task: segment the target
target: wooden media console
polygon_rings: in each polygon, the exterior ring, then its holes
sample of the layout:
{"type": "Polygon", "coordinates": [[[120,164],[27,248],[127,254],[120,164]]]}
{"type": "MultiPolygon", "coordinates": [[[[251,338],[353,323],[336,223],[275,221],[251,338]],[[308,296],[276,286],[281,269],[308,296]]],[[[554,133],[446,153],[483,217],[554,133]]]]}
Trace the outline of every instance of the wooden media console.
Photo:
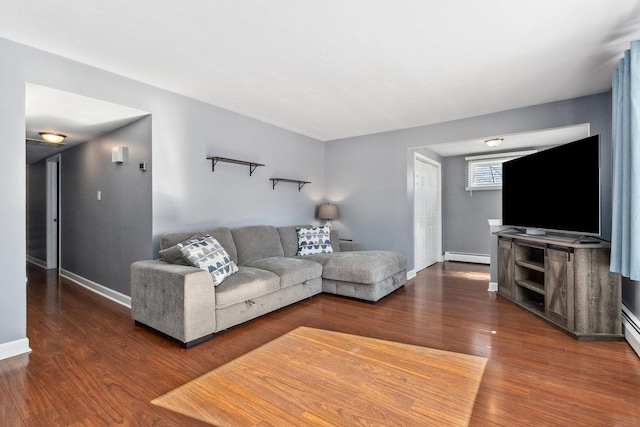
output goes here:
{"type": "Polygon", "coordinates": [[[605,242],[580,243],[561,236],[531,236],[524,234],[504,232],[498,232],[498,291],[499,295],[542,318],[580,340],[623,340],[621,313],[621,275],[609,272],[610,256],[610,244],[605,242]]]}

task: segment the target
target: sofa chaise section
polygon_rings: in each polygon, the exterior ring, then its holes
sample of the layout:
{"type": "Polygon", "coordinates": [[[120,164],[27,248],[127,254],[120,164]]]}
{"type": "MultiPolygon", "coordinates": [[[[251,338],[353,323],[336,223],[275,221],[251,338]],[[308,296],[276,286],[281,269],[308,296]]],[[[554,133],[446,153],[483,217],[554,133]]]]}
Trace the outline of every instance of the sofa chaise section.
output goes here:
{"type": "MultiPolygon", "coordinates": [[[[304,259],[322,264],[322,292],[360,299],[373,303],[406,284],[407,260],[406,256],[397,252],[373,250],[361,251],[359,244],[349,241],[340,241],[336,230],[332,230],[331,237],[333,252],[310,255],[305,256],[304,259]]],[[[297,258],[298,239],[296,229],[301,226],[287,226],[278,228],[285,256],[297,258]]]]}
{"type": "Polygon", "coordinates": [[[389,251],[356,251],[352,252],[343,252],[336,256],[329,256],[333,254],[322,254],[310,255],[308,258],[323,265],[323,277],[322,286],[323,292],[355,298],[371,302],[376,302],[390,293],[406,284],[406,276],[407,261],[404,255],[389,251]]]}

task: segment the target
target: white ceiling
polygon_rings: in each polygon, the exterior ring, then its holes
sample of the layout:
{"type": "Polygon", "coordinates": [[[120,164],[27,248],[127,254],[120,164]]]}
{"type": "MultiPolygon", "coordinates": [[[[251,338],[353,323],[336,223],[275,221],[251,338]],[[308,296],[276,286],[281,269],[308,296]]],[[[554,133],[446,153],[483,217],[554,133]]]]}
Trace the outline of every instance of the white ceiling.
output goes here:
{"type": "Polygon", "coordinates": [[[612,72],[631,40],[640,39],[640,0],[460,0],[438,1],[410,0],[218,0],[136,0],[84,1],[0,0],[0,36],[216,105],[323,141],[429,124],[603,92],[610,89],[612,72]]]}
{"type": "Polygon", "coordinates": [[[41,146],[27,145],[26,155],[28,164],[44,159],[74,146],[94,139],[111,131],[138,120],[148,114],[143,111],[37,85],[28,84],[26,88],[26,138],[31,139],[41,140],[39,133],[47,131],[66,135],[64,147],[41,146]]]}
{"type": "Polygon", "coordinates": [[[503,135],[488,135],[482,138],[459,141],[444,142],[427,146],[426,148],[444,157],[464,155],[482,154],[486,154],[503,151],[514,151],[542,147],[547,147],[559,145],[575,141],[590,136],[590,125],[586,123],[571,126],[513,134],[503,135]],[[501,138],[504,140],[497,147],[491,148],[486,145],[486,139],[501,138]]]}

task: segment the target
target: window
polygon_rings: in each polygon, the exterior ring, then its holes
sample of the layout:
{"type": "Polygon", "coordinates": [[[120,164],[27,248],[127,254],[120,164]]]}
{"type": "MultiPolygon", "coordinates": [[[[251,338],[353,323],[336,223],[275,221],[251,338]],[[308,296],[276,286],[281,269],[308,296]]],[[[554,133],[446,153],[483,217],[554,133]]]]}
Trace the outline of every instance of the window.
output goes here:
{"type": "Polygon", "coordinates": [[[531,151],[527,151],[504,153],[478,156],[466,157],[466,190],[471,192],[475,190],[500,190],[502,187],[502,163],[525,155],[531,154],[537,152],[535,150],[531,151]]]}

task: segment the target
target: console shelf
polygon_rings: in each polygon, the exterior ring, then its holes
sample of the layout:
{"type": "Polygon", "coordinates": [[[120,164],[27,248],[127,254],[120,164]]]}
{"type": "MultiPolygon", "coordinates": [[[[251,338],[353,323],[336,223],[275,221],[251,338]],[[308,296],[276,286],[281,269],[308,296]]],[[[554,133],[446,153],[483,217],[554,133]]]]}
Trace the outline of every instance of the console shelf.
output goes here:
{"type": "Polygon", "coordinates": [[[515,280],[515,284],[522,287],[526,288],[541,295],[545,295],[545,292],[544,285],[530,280],[515,280]]]}
{"type": "Polygon", "coordinates": [[[253,173],[258,166],[266,166],[263,164],[253,162],[228,158],[224,157],[214,156],[208,156],[207,159],[212,161],[212,171],[215,172],[215,167],[218,162],[222,162],[236,164],[249,166],[250,177],[253,173]]]}
{"type": "Polygon", "coordinates": [[[621,322],[621,279],[619,274],[609,272],[610,245],[605,242],[582,243],[552,236],[530,236],[498,231],[498,294],[528,311],[540,317],[574,337],[584,340],[623,340],[621,322]]]}
{"type": "Polygon", "coordinates": [[[544,272],[544,263],[528,261],[524,260],[518,260],[520,261],[516,261],[516,266],[517,265],[537,271],[542,272],[544,272]]]}

